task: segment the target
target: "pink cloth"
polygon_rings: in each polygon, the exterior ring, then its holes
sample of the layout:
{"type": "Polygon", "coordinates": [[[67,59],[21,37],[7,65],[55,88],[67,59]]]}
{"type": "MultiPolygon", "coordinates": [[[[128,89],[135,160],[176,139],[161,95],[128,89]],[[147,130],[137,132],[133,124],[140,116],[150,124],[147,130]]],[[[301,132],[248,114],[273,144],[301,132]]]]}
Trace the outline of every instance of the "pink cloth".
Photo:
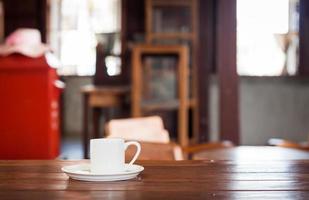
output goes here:
{"type": "Polygon", "coordinates": [[[13,53],[19,53],[29,57],[33,57],[33,58],[42,56],[44,53],[51,50],[48,46],[42,43],[41,42],[41,36],[39,31],[35,29],[23,28],[19,29],[18,29],[8,36],[5,41],[5,44],[1,45],[0,46],[0,55],[5,56],[9,55],[13,53]]]}

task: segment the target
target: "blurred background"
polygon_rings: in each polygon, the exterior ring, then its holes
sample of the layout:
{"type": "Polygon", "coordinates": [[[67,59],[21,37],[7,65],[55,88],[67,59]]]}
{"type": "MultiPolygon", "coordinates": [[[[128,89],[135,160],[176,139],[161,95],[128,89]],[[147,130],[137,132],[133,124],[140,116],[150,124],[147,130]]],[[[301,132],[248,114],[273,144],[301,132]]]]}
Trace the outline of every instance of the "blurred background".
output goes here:
{"type": "MultiPolygon", "coordinates": [[[[174,0],[166,1],[152,0],[1,0],[0,35],[3,45],[8,36],[19,28],[32,28],[40,31],[42,42],[50,46],[52,51],[46,62],[36,58],[16,58],[15,53],[2,56],[0,62],[0,91],[5,92],[0,101],[1,111],[0,132],[8,143],[24,135],[30,140],[46,132],[46,138],[42,138],[30,145],[39,146],[44,143],[60,149],[58,153],[51,153],[48,157],[57,157],[69,159],[83,158],[87,153],[87,143],[90,138],[107,136],[106,126],[110,120],[116,119],[157,115],[161,117],[171,139],[183,146],[208,142],[228,140],[237,145],[267,145],[270,138],[280,138],[298,143],[308,141],[309,129],[309,2],[302,0],[174,0]],[[58,81],[59,97],[52,98],[48,88],[36,88],[35,85],[50,79],[48,74],[41,82],[30,83],[26,73],[15,76],[27,67],[24,63],[43,65],[56,71],[54,79],[58,81]],[[49,106],[35,103],[31,112],[24,112],[20,102],[41,92],[50,97],[52,102],[57,102],[56,110],[50,110],[32,123],[31,119],[37,116],[36,112],[49,106]],[[49,113],[56,112],[57,127],[53,133],[48,129],[35,130],[43,117],[49,120],[43,124],[50,127],[49,113]],[[8,72],[8,65],[19,65],[20,71],[8,72]],[[26,131],[21,122],[29,119],[28,125],[30,130],[26,131]],[[22,135],[21,130],[12,131],[15,125],[28,133],[22,135]],[[14,78],[7,79],[9,73],[14,78]],[[58,135],[56,140],[52,134],[58,135]]],[[[15,157],[20,154],[2,150],[4,158],[15,157]]]]}

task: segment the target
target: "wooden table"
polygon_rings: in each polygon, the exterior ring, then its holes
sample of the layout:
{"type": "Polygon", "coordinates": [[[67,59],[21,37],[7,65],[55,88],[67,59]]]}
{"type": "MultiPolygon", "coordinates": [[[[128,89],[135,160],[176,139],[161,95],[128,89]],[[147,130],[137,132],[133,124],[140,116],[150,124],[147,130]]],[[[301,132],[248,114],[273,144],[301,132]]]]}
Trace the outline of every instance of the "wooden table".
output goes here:
{"type": "MultiPolygon", "coordinates": [[[[83,112],[83,133],[82,137],[83,145],[84,158],[88,158],[89,146],[89,140],[92,138],[96,138],[100,137],[100,128],[99,120],[101,113],[101,109],[108,109],[117,107],[121,107],[124,104],[125,98],[130,93],[130,87],[126,86],[102,86],[86,85],[81,88],[81,93],[82,91],[84,105],[83,112]],[[93,134],[90,134],[89,129],[89,110],[92,110],[92,120],[93,134]]],[[[105,113],[105,119],[110,120],[108,110],[105,113]]]]}
{"type": "Polygon", "coordinates": [[[252,160],[246,161],[187,161],[146,161],[138,163],[145,167],[145,170],[135,179],[127,181],[111,182],[86,182],[71,180],[59,169],[63,166],[87,162],[86,160],[80,161],[67,161],[54,160],[50,161],[0,161],[0,199],[42,199],[46,200],[51,199],[157,199],[204,199],[208,198],[215,199],[309,199],[309,160],[296,160],[256,161],[252,160]]]}
{"type": "Polygon", "coordinates": [[[269,146],[235,146],[237,147],[228,148],[214,149],[205,151],[194,155],[194,159],[203,160],[207,159],[208,160],[225,160],[250,161],[254,161],[261,160],[259,161],[288,160],[309,160],[309,151],[304,151],[295,149],[279,147],[269,146]]]}

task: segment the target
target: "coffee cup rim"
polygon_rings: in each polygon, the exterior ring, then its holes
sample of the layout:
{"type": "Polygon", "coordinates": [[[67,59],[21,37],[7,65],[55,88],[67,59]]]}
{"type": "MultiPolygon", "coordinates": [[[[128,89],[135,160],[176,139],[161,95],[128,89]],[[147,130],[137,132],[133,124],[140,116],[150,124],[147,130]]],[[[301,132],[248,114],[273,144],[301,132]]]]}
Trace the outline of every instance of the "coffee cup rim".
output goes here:
{"type": "Polygon", "coordinates": [[[122,138],[94,138],[96,139],[91,139],[91,141],[103,140],[107,141],[108,140],[120,140],[124,141],[124,139],[122,138]]]}

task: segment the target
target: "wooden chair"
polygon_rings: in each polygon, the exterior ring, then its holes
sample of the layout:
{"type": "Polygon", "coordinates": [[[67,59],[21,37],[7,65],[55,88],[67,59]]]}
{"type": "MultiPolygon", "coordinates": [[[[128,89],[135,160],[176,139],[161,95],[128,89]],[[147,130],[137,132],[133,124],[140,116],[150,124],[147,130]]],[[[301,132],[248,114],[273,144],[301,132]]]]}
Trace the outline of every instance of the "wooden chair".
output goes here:
{"type": "MultiPolygon", "coordinates": [[[[170,141],[169,134],[164,128],[163,122],[160,116],[152,116],[150,117],[134,118],[126,119],[122,119],[112,120],[106,124],[106,129],[107,137],[118,137],[122,138],[126,140],[136,140],[140,142],[142,146],[142,151],[139,160],[183,160],[187,158],[192,159],[194,154],[202,152],[202,151],[220,148],[226,148],[235,146],[231,142],[227,141],[221,142],[216,142],[200,144],[195,145],[186,147],[182,147],[175,143],[170,141]]],[[[130,147],[127,151],[127,157],[134,155],[135,149],[130,147]]]]}
{"type": "Polygon", "coordinates": [[[272,138],[268,140],[268,144],[272,146],[277,146],[281,147],[290,148],[296,149],[309,151],[309,143],[307,142],[300,143],[296,143],[292,141],[281,139],[276,138],[272,138]]]}
{"type": "Polygon", "coordinates": [[[169,134],[164,128],[162,119],[158,116],[152,116],[148,117],[138,118],[120,119],[117,119],[109,121],[106,126],[106,132],[109,137],[118,137],[123,138],[126,140],[136,140],[144,142],[161,143],[165,144],[170,142],[169,134]]]}

